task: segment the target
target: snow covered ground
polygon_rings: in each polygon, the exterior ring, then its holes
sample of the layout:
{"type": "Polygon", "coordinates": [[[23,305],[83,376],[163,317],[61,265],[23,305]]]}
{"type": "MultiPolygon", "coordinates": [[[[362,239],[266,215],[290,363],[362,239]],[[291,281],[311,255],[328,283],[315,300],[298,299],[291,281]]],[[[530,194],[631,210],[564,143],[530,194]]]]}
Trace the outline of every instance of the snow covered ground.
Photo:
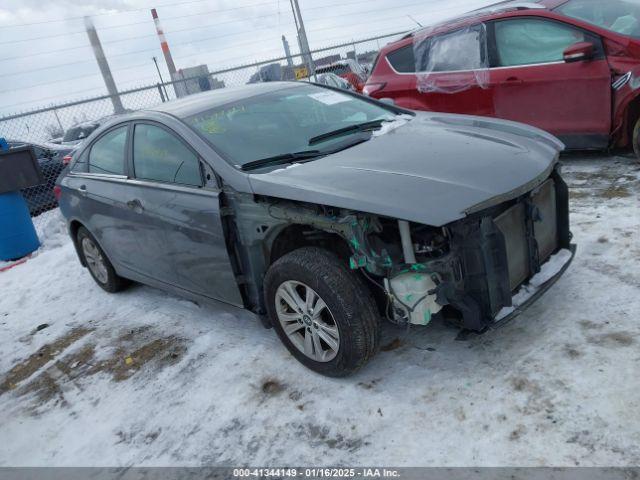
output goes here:
{"type": "Polygon", "coordinates": [[[0,274],[0,466],[47,465],[272,465],[276,464],[429,466],[468,465],[481,466],[544,465],[623,466],[640,464],[640,180],[640,166],[630,157],[581,156],[565,157],[565,175],[571,187],[573,230],[579,253],[566,275],[529,310],[497,331],[456,342],[456,331],[439,324],[407,331],[386,327],[383,351],[361,372],[345,380],[328,379],[307,371],[288,354],[272,330],[265,330],[251,314],[225,307],[202,307],[145,286],[136,286],[119,295],[108,295],[98,288],[78,262],[56,211],[38,225],[45,245],[31,260],[0,274]]]}

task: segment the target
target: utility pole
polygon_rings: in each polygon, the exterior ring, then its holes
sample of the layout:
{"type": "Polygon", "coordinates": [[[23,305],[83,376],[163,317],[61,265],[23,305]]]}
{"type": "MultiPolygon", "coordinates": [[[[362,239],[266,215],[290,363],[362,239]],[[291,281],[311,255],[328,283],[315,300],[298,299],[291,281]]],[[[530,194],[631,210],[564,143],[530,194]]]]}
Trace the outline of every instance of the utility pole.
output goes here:
{"type": "Polygon", "coordinates": [[[315,66],[312,59],[304,25],[299,6],[298,0],[291,0],[291,4],[298,33],[298,39],[301,53],[309,71],[309,76],[314,75],[315,73],[315,66]]]}
{"type": "MultiPolygon", "coordinates": [[[[176,68],[165,36],[162,28],[160,24],[159,18],[157,12],[154,7],[151,12],[156,28],[157,32],[161,45],[162,52],[163,52],[167,67],[170,75],[170,79],[175,82],[177,80],[176,76],[176,68]]],[[[181,95],[183,88],[178,88],[178,83],[173,83],[175,94],[176,92],[176,97],[181,97],[184,95],[181,95]]]]}
{"type": "Polygon", "coordinates": [[[88,16],[84,16],[86,31],[96,59],[99,67],[114,109],[114,113],[118,114],[124,112],[124,108],[111,73],[109,65],[105,56],[96,30],[90,17],[88,16]]]}

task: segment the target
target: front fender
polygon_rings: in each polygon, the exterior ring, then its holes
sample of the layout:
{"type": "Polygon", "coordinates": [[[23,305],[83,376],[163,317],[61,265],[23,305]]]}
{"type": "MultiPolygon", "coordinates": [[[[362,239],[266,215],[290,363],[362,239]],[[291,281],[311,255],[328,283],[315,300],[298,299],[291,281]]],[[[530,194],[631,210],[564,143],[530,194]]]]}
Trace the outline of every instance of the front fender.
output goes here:
{"type": "Polygon", "coordinates": [[[614,70],[616,74],[613,79],[612,94],[613,107],[612,130],[612,146],[621,147],[629,146],[631,140],[630,134],[635,123],[640,114],[640,65],[630,65],[626,63],[617,66],[614,70]],[[616,82],[624,82],[620,85],[616,86],[616,82]]]}

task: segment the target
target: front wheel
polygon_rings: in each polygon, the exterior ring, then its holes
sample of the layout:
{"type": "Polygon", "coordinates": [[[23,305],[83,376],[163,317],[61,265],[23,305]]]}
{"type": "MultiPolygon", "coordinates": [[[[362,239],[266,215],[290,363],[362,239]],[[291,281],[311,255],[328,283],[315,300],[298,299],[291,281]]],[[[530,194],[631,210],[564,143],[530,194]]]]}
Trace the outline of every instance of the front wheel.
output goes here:
{"type": "Polygon", "coordinates": [[[356,274],[348,269],[335,255],[323,249],[312,247],[305,247],[287,254],[274,263],[268,271],[264,281],[267,309],[273,326],[281,340],[293,356],[308,368],[325,375],[336,377],[345,376],[362,367],[377,352],[380,336],[380,322],[375,303],[369,291],[356,274]]]}

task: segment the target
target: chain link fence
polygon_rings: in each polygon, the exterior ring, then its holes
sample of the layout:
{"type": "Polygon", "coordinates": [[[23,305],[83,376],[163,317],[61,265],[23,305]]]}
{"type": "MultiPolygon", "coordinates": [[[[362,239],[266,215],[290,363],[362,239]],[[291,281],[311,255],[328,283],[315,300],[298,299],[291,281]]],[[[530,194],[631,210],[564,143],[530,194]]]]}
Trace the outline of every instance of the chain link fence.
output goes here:
{"type": "MultiPolygon", "coordinates": [[[[196,77],[180,78],[173,81],[148,85],[119,92],[118,96],[125,112],[151,108],[163,102],[203,91],[260,82],[288,80],[295,81],[316,81],[315,71],[321,72],[332,71],[340,76],[343,72],[339,64],[344,65],[352,59],[365,75],[369,72],[381,45],[405,32],[396,32],[335,45],[311,51],[309,55],[299,53],[210,72],[196,77]]],[[[32,217],[38,217],[43,213],[58,207],[53,191],[57,179],[74,149],[102,123],[116,115],[113,100],[108,94],[39,109],[24,113],[9,115],[0,118],[0,137],[6,138],[11,146],[33,144],[45,180],[44,184],[27,189],[22,192],[28,204],[32,217]]]]}

